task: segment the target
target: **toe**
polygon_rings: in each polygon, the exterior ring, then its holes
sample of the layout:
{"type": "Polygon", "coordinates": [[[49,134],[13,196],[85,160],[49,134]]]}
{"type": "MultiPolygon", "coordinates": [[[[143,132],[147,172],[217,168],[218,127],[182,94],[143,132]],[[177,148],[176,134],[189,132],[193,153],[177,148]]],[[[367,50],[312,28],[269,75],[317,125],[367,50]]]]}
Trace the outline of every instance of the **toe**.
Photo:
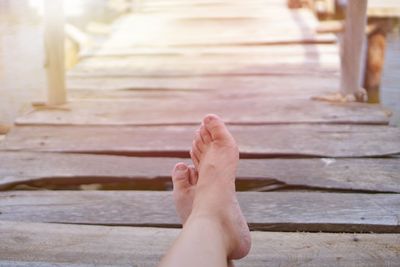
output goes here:
{"type": "Polygon", "coordinates": [[[198,160],[197,156],[193,150],[193,147],[190,151],[190,156],[194,165],[197,170],[199,166],[199,158],[198,160]]]}
{"type": "Polygon", "coordinates": [[[191,186],[190,181],[190,174],[188,166],[184,163],[181,162],[176,164],[172,172],[172,178],[174,190],[180,190],[189,188],[191,186]]]}
{"type": "Polygon", "coordinates": [[[205,148],[205,145],[202,138],[200,134],[200,131],[196,131],[194,140],[194,144],[193,145],[197,148],[199,152],[203,152],[205,148]]]}
{"type": "Polygon", "coordinates": [[[218,116],[213,114],[209,114],[204,118],[203,122],[205,129],[209,132],[211,137],[213,141],[226,139],[231,137],[231,136],[227,128],[224,123],[218,116]]]}
{"type": "Polygon", "coordinates": [[[209,144],[212,140],[211,136],[207,129],[206,129],[204,125],[203,124],[200,128],[200,135],[202,139],[204,144],[209,144]]]}
{"type": "Polygon", "coordinates": [[[188,167],[189,169],[189,180],[191,185],[196,185],[198,180],[198,173],[194,166],[190,166],[188,167]]]}
{"type": "Polygon", "coordinates": [[[201,157],[201,152],[197,145],[197,144],[196,140],[193,140],[192,145],[192,151],[195,156],[199,162],[201,158],[200,155],[201,157]]]}

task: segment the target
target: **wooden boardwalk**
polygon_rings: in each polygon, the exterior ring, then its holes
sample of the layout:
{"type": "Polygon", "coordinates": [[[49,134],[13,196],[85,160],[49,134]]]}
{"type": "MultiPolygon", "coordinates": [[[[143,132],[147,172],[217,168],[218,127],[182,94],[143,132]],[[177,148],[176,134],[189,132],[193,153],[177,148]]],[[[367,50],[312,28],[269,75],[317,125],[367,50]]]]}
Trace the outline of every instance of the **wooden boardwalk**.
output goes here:
{"type": "Polygon", "coordinates": [[[340,61],[338,41],[333,34],[316,34],[317,21],[308,9],[289,10],[282,0],[155,0],[143,2],[138,13],[126,15],[115,23],[113,32],[107,41],[86,52],[78,65],[68,73],[69,102],[65,105],[48,108],[40,107],[18,118],[15,126],[0,144],[0,266],[154,266],[179,232],[180,225],[172,204],[170,171],[177,161],[189,161],[189,151],[194,132],[204,114],[215,113],[224,118],[239,144],[241,158],[237,180],[240,203],[252,231],[253,245],[250,255],[235,265],[242,266],[397,266],[400,261],[400,129],[388,126],[389,111],[377,105],[357,103],[331,103],[312,100],[313,96],[336,92],[339,88],[340,61]]]}

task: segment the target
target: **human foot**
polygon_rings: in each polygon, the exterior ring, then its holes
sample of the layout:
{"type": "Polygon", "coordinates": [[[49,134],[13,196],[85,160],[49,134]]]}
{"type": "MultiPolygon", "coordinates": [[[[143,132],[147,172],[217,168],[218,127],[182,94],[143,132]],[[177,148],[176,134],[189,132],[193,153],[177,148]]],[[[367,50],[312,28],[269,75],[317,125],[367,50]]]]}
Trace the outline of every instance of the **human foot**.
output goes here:
{"type": "MultiPolygon", "coordinates": [[[[196,185],[198,177],[197,172],[193,166],[188,166],[184,163],[180,162],[175,165],[171,174],[173,183],[173,196],[175,204],[176,210],[182,224],[184,226],[191,213],[195,194],[196,185]]],[[[228,267],[233,267],[235,266],[232,261],[228,261],[228,267]]]]}
{"type": "Polygon", "coordinates": [[[193,202],[193,208],[189,220],[201,217],[206,217],[217,221],[221,224],[225,237],[229,259],[238,259],[247,255],[250,249],[251,243],[249,228],[243,215],[236,197],[235,188],[235,182],[237,165],[239,160],[239,153],[236,142],[220,118],[215,115],[207,115],[204,119],[200,128],[195,137],[190,154],[199,175],[196,186],[193,202]]]}

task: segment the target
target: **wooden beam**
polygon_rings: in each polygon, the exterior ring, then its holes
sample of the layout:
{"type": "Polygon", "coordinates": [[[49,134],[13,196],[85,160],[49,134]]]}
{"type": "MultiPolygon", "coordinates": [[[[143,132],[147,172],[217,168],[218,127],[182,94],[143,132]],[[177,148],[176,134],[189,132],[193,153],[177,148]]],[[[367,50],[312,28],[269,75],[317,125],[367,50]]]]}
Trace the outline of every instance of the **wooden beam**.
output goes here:
{"type": "Polygon", "coordinates": [[[50,106],[65,104],[67,99],[65,84],[65,80],[64,35],[64,23],[63,4],[63,0],[45,0],[45,42],[46,64],[47,76],[48,98],[47,104],[50,106]]]}
{"type": "MultiPolygon", "coordinates": [[[[400,227],[397,220],[400,215],[400,194],[325,193],[314,192],[237,192],[238,200],[251,230],[329,232],[349,232],[400,233],[400,227]]],[[[146,191],[14,191],[0,193],[0,221],[6,221],[45,222],[79,224],[126,226],[166,227],[181,227],[180,223],[173,204],[172,192],[146,191]]]]}
{"type": "MultiPolygon", "coordinates": [[[[0,245],[0,266],[22,267],[33,266],[39,267],[60,266],[64,267],[125,266],[141,266],[145,267],[156,266],[168,247],[178,235],[180,230],[176,229],[117,227],[74,225],[0,222],[0,236],[2,237],[0,245]]],[[[241,267],[246,266],[258,267],[273,266],[397,266],[399,262],[400,236],[396,234],[349,234],[252,232],[252,250],[246,258],[235,262],[235,266],[241,267]]]]}
{"type": "Polygon", "coordinates": [[[366,14],[367,8],[367,0],[352,0],[347,3],[345,26],[345,32],[343,38],[343,50],[341,54],[341,93],[345,96],[350,95],[354,96],[356,101],[366,101],[366,95],[361,87],[362,53],[364,44],[365,36],[364,32],[365,30],[367,18],[366,14]]]}
{"type": "MultiPolygon", "coordinates": [[[[171,188],[171,170],[176,163],[182,161],[190,164],[190,160],[179,158],[131,157],[103,155],[93,155],[69,153],[50,153],[10,152],[0,151],[0,190],[26,185],[40,188],[67,189],[93,184],[104,189],[163,190],[171,188]]],[[[379,158],[335,159],[331,158],[313,159],[285,159],[276,158],[272,159],[240,159],[236,181],[236,190],[264,191],[291,188],[304,187],[334,190],[361,190],[378,192],[395,192],[400,193],[400,158],[379,158]]]]}
{"type": "MultiPolygon", "coordinates": [[[[118,126],[87,126],[83,127],[69,126],[19,126],[12,129],[0,147],[0,150],[66,152],[119,155],[163,157],[167,156],[188,157],[193,134],[197,126],[118,126]]],[[[256,158],[292,156],[349,157],[369,157],[386,156],[400,154],[400,128],[384,126],[354,125],[309,125],[293,124],[291,125],[278,125],[248,126],[230,125],[229,128],[238,143],[242,158],[256,158]]]]}
{"type": "Polygon", "coordinates": [[[146,98],[140,97],[123,100],[79,100],[69,102],[68,108],[39,109],[19,117],[16,121],[16,125],[115,125],[125,126],[152,125],[197,125],[206,113],[218,114],[229,124],[251,124],[255,125],[297,123],[314,124],[318,123],[333,124],[375,124],[384,125],[389,123],[389,114],[383,107],[361,103],[349,103],[345,105],[335,105],[324,102],[312,101],[307,99],[283,97],[277,100],[269,98],[264,94],[254,94],[254,96],[233,97],[228,95],[225,99],[219,94],[188,94],[174,94],[178,97],[162,97],[163,101],[160,101],[160,95],[146,98]],[[180,107],[183,102],[187,106],[184,113],[180,107]]]}

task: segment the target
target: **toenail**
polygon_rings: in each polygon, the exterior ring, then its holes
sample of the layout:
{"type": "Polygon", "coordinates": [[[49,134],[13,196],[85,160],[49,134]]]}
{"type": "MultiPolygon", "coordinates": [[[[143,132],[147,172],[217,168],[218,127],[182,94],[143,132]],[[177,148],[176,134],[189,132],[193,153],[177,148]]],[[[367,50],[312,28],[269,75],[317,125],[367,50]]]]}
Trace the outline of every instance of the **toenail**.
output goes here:
{"type": "Polygon", "coordinates": [[[177,170],[184,171],[187,169],[187,166],[183,164],[177,166],[177,170]]]}
{"type": "Polygon", "coordinates": [[[207,116],[204,121],[207,123],[211,122],[213,119],[213,117],[211,116],[207,116]]]}

